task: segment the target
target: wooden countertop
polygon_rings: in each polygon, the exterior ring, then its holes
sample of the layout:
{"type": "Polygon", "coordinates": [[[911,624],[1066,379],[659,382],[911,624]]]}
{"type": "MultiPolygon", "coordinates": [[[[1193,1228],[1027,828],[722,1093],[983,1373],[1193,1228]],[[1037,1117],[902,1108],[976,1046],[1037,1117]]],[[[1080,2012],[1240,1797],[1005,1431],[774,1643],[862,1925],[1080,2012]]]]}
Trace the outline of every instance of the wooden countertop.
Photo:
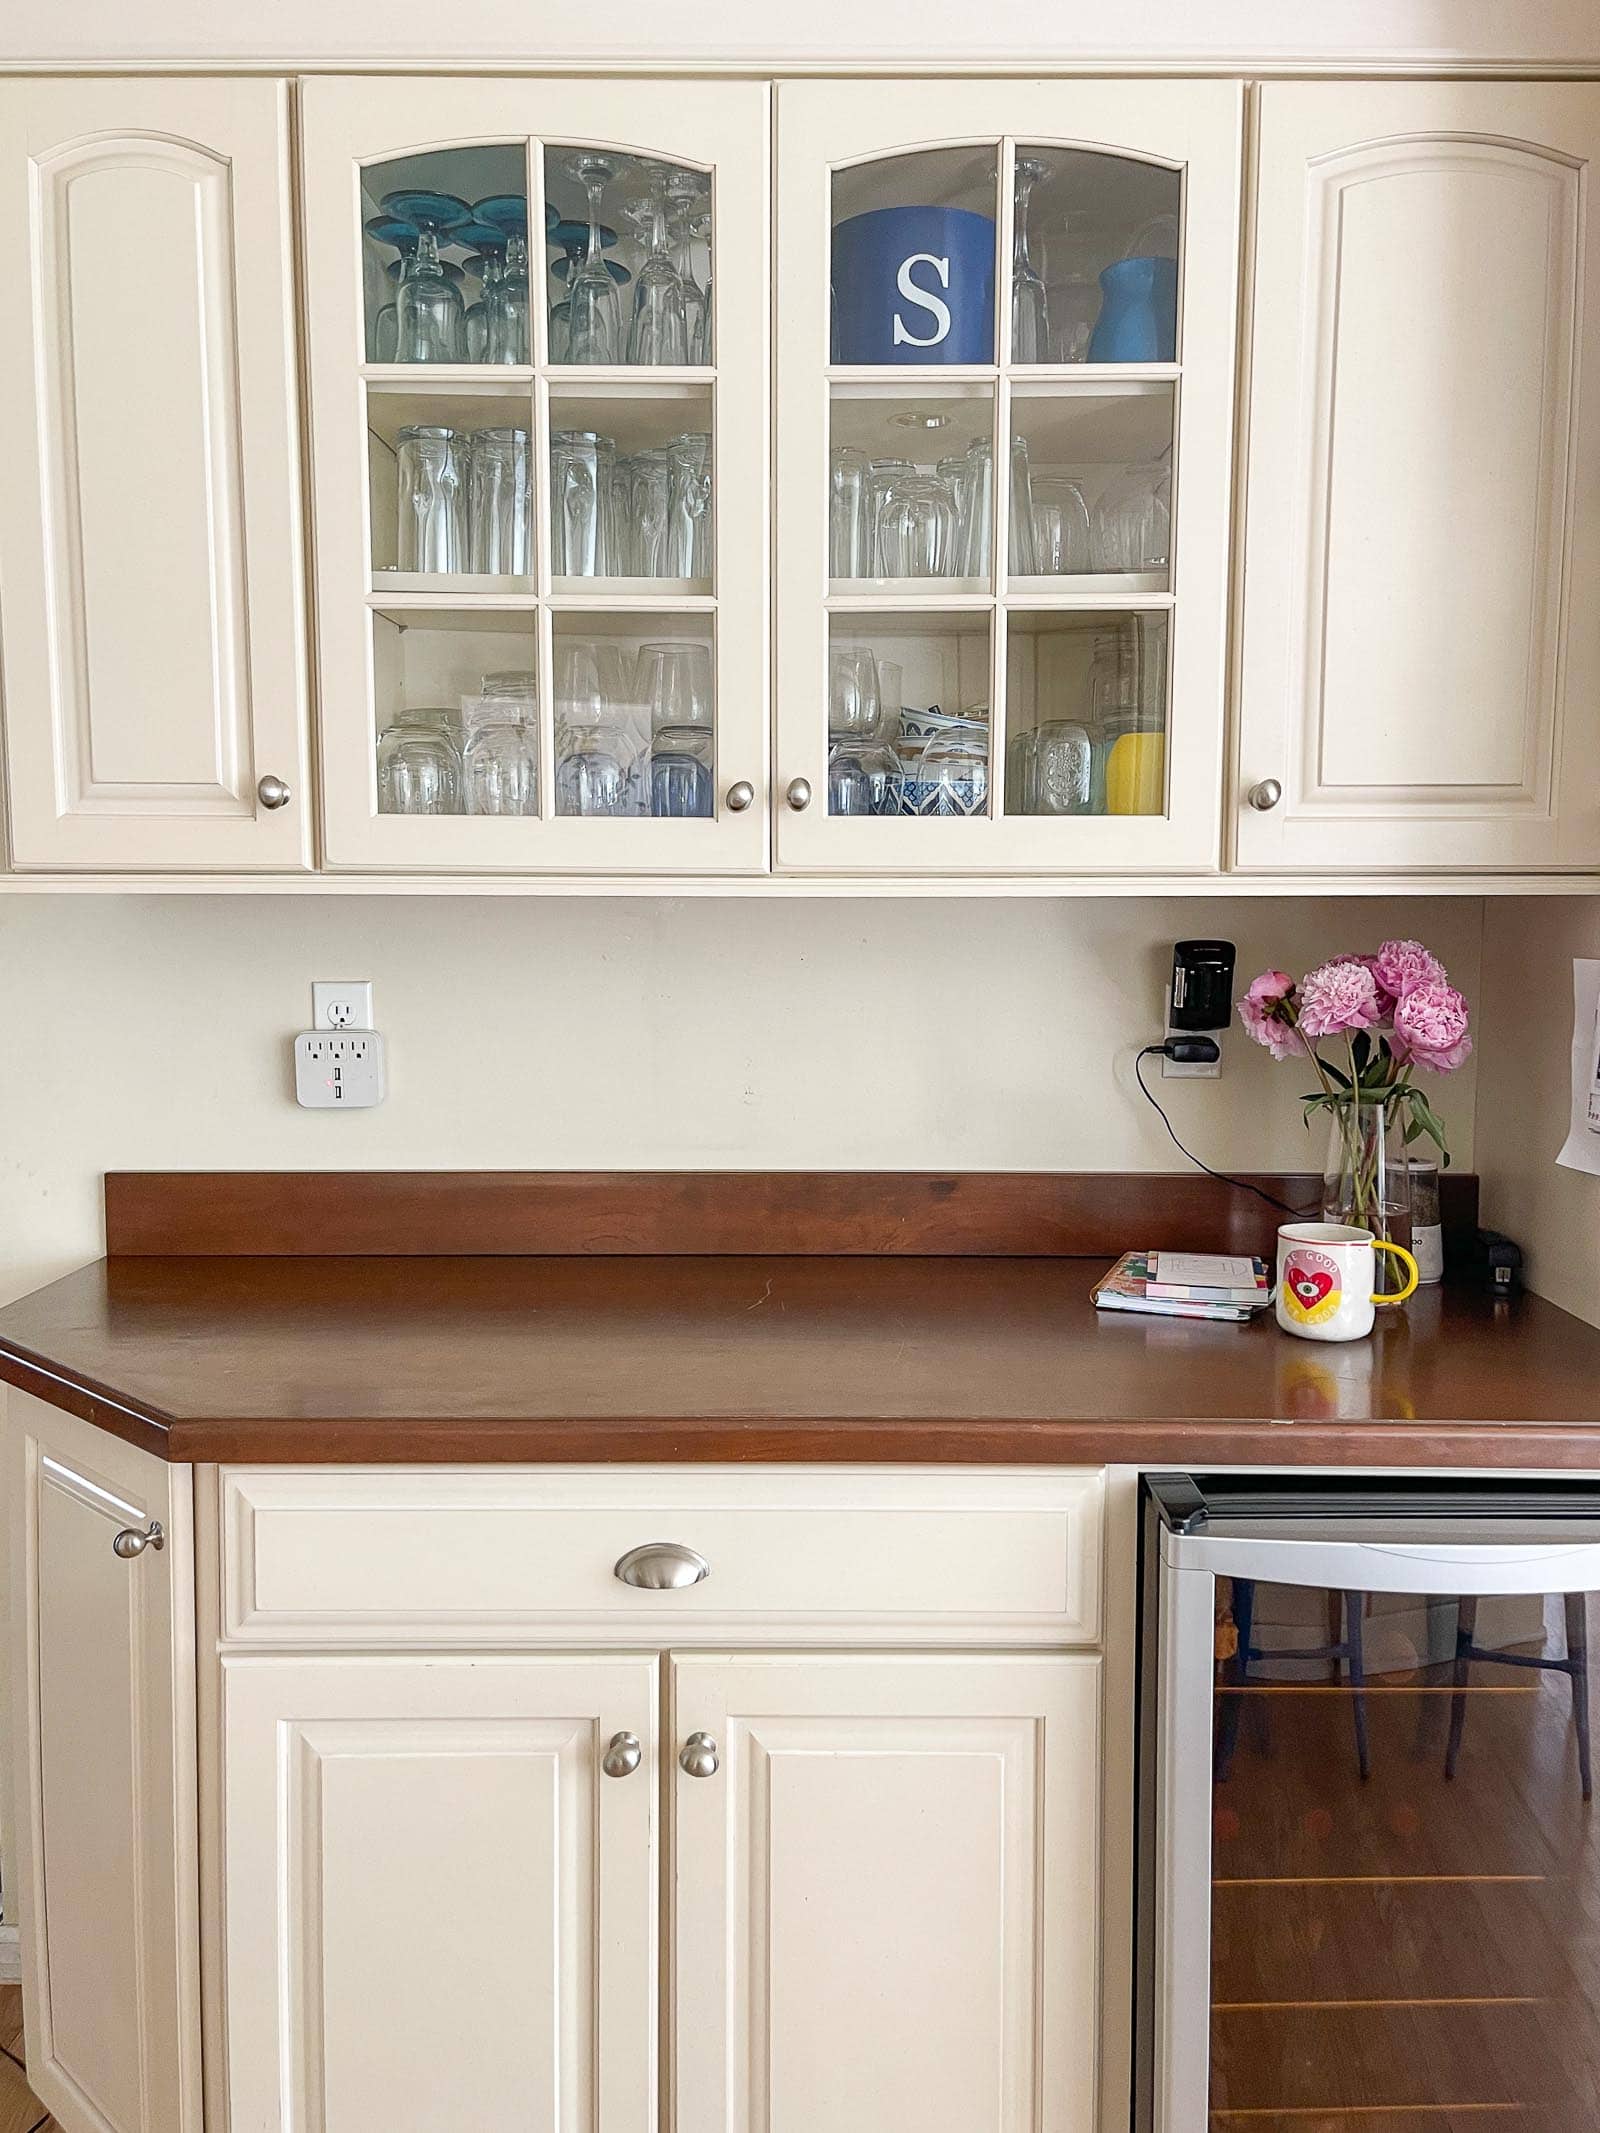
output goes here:
{"type": "Polygon", "coordinates": [[[1366,1342],[1320,1346],[1282,1335],[1269,1317],[1247,1327],[1096,1314],[1087,1294],[1106,1257],[722,1256],[277,1257],[115,1256],[70,1275],[0,1313],[0,1377],[172,1460],[249,1462],[586,1461],[754,1460],[997,1463],[1224,1462],[1600,1467],[1600,1332],[1534,1296],[1503,1303],[1464,1288],[1421,1293],[1366,1342]]]}

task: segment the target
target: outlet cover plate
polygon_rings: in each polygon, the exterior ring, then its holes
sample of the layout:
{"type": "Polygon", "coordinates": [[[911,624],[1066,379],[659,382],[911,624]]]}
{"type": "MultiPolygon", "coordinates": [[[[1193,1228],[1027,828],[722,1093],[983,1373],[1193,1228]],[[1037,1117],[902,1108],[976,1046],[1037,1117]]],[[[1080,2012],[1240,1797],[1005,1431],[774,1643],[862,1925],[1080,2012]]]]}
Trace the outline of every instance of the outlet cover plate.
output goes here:
{"type": "Polygon", "coordinates": [[[296,1096],[301,1107],[349,1110],[372,1107],[382,1102],[386,1093],[385,1041],[375,1032],[359,1030],[314,1030],[297,1034],[294,1044],[296,1096]]]}
{"type": "Polygon", "coordinates": [[[317,1030],[346,1029],[374,1029],[373,988],[371,980],[356,981],[314,981],[312,986],[313,1004],[313,1028],[317,1030]]]}

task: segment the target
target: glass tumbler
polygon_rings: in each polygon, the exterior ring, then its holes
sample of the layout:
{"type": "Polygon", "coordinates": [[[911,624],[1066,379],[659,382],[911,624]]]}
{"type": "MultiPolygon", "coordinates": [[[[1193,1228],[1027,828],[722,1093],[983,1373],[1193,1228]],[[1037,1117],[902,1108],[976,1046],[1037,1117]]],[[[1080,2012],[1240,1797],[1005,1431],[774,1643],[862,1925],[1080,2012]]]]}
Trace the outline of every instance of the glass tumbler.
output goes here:
{"type": "Polygon", "coordinates": [[[659,726],[653,733],[650,763],[650,814],[657,818],[710,818],[714,811],[711,736],[704,727],[659,726]]]}
{"type": "Polygon", "coordinates": [[[464,568],[461,462],[455,431],[445,427],[416,426],[400,429],[397,440],[398,568],[403,571],[427,574],[453,574],[464,568]]]}
{"type": "Polygon", "coordinates": [[[958,575],[987,581],[991,573],[992,541],[991,532],[994,514],[994,482],[992,446],[989,439],[980,436],[971,440],[966,453],[966,476],[963,497],[964,522],[961,529],[958,575]]]}
{"type": "Polygon", "coordinates": [[[925,744],[914,775],[907,774],[904,796],[904,812],[924,817],[967,817],[986,813],[988,797],[989,734],[986,723],[962,718],[937,731],[925,744]]]}
{"type": "Polygon", "coordinates": [[[376,755],[378,811],[383,814],[439,816],[461,813],[461,755],[446,726],[454,714],[435,708],[400,711],[379,739],[376,755]]]}
{"type": "Polygon", "coordinates": [[[829,573],[831,578],[856,578],[873,575],[868,523],[868,484],[872,463],[865,452],[851,445],[837,445],[830,450],[829,483],[829,573]]]}
{"type": "Polygon", "coordinates": [[[531,573],[531,488],[529,476],[529,439],[527,430],[495,427],[474,431],[469,441],[468,480],[469,568],[476,573],[524,577],[531,573]]]}
{"type": "Polygon", "coordinates": [[[556,768],[556,812],[558,816],[617,817],[630,813],[624,739],[619,727],[610,723],[572,731],[556,768]]]}
{"type": "Polygon", "coordinates": [[[684,579],[705,579],[711,575],[711,506],[712,502],[711,441],[709,435],[685,434],[673,439],[668,448],[670,459],[669,517],[666,576],[684,579]]]}
{"type": "Polygon", "coordinates": [[[712,664],[708,645],[679,641],[647,642],[640,647],[636,670],[636,688],[639,699],[648,707],[652,732],[694,730],[709,734],[713,725],[712,664]]]}
{"type": "Polygon", "coordinates": [[[883,572],[880,550],[879,530],[886,500],[895,483],[901,479],[915,477],[917,470],[913,463],[903,458],[885,458],[871,461],[869,466],[866,497],[867,575],[876,576],[883,572]]]}
{"type": "Polygon", "coordinates": [[[832,738],[870,739],[878,735],[882,717],[879,673],[875,653],[867,646],[840,645],[833,647],[830,658],[829,733],[832,738]]]}
{"type": "Polygon", "coordinates": [[[1170,511],[1166,500],[1167,470],[1161,465],[1133,467],[1099,497],[1092,516],[1091,547],[1094,568],[1099,571],[1149,571],[1167,568],[1170,543],[1170,511]]]}
{"type": "Polygon", "coordinates": [[[828,813],[834,816],[875,816],[898,815],[902,810],[905,775],[896,753],[879,740],[848,738],[837,739],[830,748],[828,763],[828,813]]]}
{"type": "Polygon", "coordinates": [[[507,700],[487,697],[480,699],[470,716],[469,733],[463,756],[463,788],[466,813],[473,815],[537,815],[537,745],[527,725],[507,700]]]}
{"type": "Polygon", "coordinates": [[[1091,568],[1090,515],[1080,483],[1064,475],[1034,475],[1032,485],[1036,572],[1046,575],[1085,573],[1091,568]]]}
{"type": "Polygon", "coordinates": [[[556,431],[551,436],[551,567],[554,577],[600,576],[604,567],[601,477],[609,483],[612,461],[601,452],[604,441],[597,433],[585,431],[556,431]]]}
{"type": "Polygon", "coordinates": [[[669,567],[669,535],[672,519],[673,462],[668,449],[657,446],[640,452],[630,462],[631,473],[628,535],[630,551],[626,569],[618,574],[657,578],[673,575],[669,567]]]}
{"type": "Polygon", "coordinates": [[[879,558],[882,575],[892,578],[925,578],[951,575],[955,548],[956,512],[947,484],[933,475],[897,475],[884,490],[878,525],[879,558]]]}
{"type": "Polygon", "coordinates": [[[1025,436],[1016,433],[1012,438],[1008,565],[1011,575],[1037,575],[1031,467],[1028,443],[1025,436]]]}
{"type": "Polygon", "coordinates": [[[1021,811],[1033,815],[1050,816],[1081,815],[1090,812],[1092,780],[1092,745],[1087,727],[1074,721],[1056,719],[1042,722],[1034,733],[1029,765],[1029,774],[1021,811]]]}

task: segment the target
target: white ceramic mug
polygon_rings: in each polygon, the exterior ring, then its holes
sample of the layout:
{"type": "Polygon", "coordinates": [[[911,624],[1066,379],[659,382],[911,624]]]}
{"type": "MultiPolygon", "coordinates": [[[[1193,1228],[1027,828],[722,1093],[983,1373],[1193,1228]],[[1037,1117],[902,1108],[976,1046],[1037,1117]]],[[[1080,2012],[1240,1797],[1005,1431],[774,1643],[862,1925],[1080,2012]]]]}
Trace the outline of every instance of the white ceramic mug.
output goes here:
{"type": "Polygon", "coordinates": [[[1369,1230],[1335,1223],[1309,1222],[1284,1225],[1278,1230],[1276,1316],[1282,1330],[1312,1341],[1335,1342],[1359,1339],[1372,1330],[1376,1306],[1399,1304],[1418,1287],[1417,1261],[1403,1248],[1378,1239],[1369,1230]],[[1376,1255],[1380,1250],[1398,1256],[1409,1270],[1408,1286],[1393,1295],[1374,1296],[1376,1255]]]}

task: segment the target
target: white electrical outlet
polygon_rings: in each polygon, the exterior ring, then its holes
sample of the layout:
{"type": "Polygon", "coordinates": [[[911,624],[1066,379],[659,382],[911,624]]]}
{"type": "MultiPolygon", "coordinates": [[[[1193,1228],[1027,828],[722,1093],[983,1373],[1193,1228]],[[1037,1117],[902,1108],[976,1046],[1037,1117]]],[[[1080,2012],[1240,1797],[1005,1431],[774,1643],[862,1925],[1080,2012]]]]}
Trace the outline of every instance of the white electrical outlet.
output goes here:
{"type": "Polygon", "coordinates": [[[386,1092],[385,1051],[383,1037],[372,1031],[313,1030],[297,1034],[294,1045],[297,1102],[303,1107],[350,1109],[372,1107],[382,1102],[386,1092]]]}
{"type": "Polygon", "coordinates": [[[374,1026],[372,982],[365,981],[314,981],[312,986],[313,1002],[313,1028],[317,1030],[352,1029],[371,1030],[374,1026]]]}
{"type": "MultiPolygon", "coordinates": [[[[1163,1056],[1161,1061],[1162,1079],[1202,1078],[1215,1079],[1221,1076],[1221,1053],[1223,1031],[1204,1033],[1214,1036],[1218,1046],[1219,1056],[1215,1062],[1179,1062],[1163,1056]]],[[[1172,988],[1168,984],[1163,991],[1163,1011],[1165,1019],[1165,1034],[1167,1038],[1193,1037],[1196,1032],[1176,1030],[1171,1025],[1172,988]]]]}

